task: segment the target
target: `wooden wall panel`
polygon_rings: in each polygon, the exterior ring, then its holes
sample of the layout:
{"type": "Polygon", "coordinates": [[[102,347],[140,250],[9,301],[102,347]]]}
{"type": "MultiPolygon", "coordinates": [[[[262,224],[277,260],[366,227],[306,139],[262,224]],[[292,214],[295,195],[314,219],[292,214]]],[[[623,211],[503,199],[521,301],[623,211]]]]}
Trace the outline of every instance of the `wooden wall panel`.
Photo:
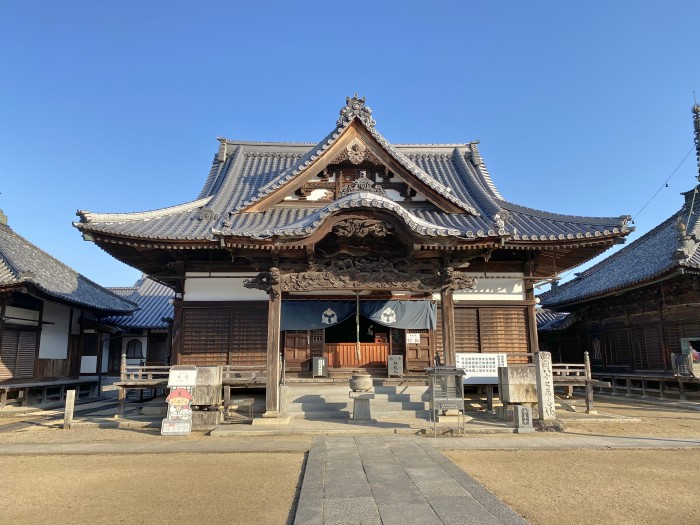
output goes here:
{"type": "MultiPolygon", "coordinates": [[[[528,335],[526,313],[526,308],[522,308],[483,308],[479,310],[480,331],[482,352],[511,353],[528,353],[528,335]]],[[[516,357],[508,356],[508,363],[527,362],[527,357],[520,359],[516,357]]]]}
{"type": "Polygon", "coordinates": [[[52,378],[60,378],[69,376],[69,368],[67,359],[37,359],[35,376],[37,379],[52,378]]]}
{"type": "Polygon", "coordinates": [[[268,302],[258,303],[236,303],[207,307],[182,307],[182,347],[179,357],[179,364],[189,364],[203,366],[216,366],[228,364],[237,365],[265,365],[267,361],[267,316],[268,302]]]}
{"type": "MultiPolygon", "coordinates": [[[[465,307],[455,306],[455,320],[456,352],[467,352],[528,353],[528,346],[526,307],[465,307]]],[[[440,325],[436,330],[437,348],[442,353],[442,333],[440,325]]],[[[509,358],[509,362],[527,362],[526,358],[509,358]]]]}

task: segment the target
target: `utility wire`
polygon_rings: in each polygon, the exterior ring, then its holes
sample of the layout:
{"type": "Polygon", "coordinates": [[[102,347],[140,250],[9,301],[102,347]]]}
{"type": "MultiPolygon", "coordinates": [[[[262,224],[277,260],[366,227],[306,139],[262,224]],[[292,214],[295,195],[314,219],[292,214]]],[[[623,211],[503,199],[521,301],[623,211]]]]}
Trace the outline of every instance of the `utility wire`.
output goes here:
{"type": "Polygon", "coordinates": [[[636,214],[632,218],[633,222],[642,212],[662,190],[666,187],[668,187],[668,183],[684,163],[690,154],[695,148],[694,143],[678,165],[664,182],[661,186],[636,214]]]}
{"type": "MultiPolygon", "coordinates": [[[[660,187],[644,205],[632,218],[632,223],[636,219],[653,200],[665,187],[668,187],[668,183],[681,167],[687,159],[690,154],[695,148],[695,143],[691,147],[677,166],[660,187]]],[[[569,275],[577,269],[575,268],[562,273],[558,276],[560,280],[569,275]]],[[[535,287],[537,288],[543,286],[548,283],[544,283],[542,284],[535,287]]]]}

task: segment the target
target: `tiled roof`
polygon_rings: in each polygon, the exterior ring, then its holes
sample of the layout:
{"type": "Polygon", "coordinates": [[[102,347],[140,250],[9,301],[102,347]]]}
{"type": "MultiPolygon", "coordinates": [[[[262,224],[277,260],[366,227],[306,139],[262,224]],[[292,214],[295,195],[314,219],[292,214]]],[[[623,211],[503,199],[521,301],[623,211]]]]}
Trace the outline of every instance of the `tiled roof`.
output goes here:
{"type": "Polygon", "coordinates": [[[679,220],[687,221],[689,216],[689,202],[668,219],[641,237],[619,251],[578,275],[576,279],[563,284],[541,295],[541,305],[551,307],[557,307],[595,298],[606,294],[642,284],[661,277],[681,268],[700,269],[700,252],[697,248],[700,237],[700,222],[698,218],[700,210],[700,199],[694,203],[694,209],[687,227],[687,238],[682,240],[677,224],[679,220]]]}
{"type": "Polygon", "coordinates": [[[131,313],[136,305],[84,277],[16,233],[7,225],[0,224],[0,288],[26,284],[34,287],[50,297],[75,305],[106,313],[131,313]]]}
{"type": "Polygon", "coordinates": [[[330,147],[354,120],[359,120],[368,132],[395,161],[433,191],[464,212],[448,213],[427,202],[397,202],[385,208],[406,219],[409,215],[426,222],[426,231],[448,228],[450,236],[506,238],[515,243],[619,236],[630,231],[626,225],[627,217],[581,217],[550,213],[523,207],[506,201],[497,190],[483,162],[476,143],[433,145],[392,145],[374,127],[374,122],[355,115],[340,119],[335,129],[318,144],[237,142],[220,139],[220,147],[198,199],[182,205],[148,212],[111,214],[79,212],[81,221],[75,225],[82,231],[110,234],[144,240],[210,240],[223,232],[259,239],[292,231],[314,231],[314,224],[330,207],[324,203],[308,203],[292,211],[289,200],[264,211],[242,212],[302,176],[310,165],[330,147]],[[291,220],[296,223],[293,229],[288,228],[291,220]]]}
{"type": "Polygon", "coordinates": [[[562,312],[557,312],[544,308],[538,308],[536,311],[536,319],[538,332],[560,331],[571,325],[574,319],[574,316],[568,313],[562,312]]]}
{"type": "Polygon", "coordinates": [[[129,290],[128,299],[138,305],[138,310],[131,316],[116,316],[105,319],[106,322],[123,329],[163,329],[168,328],[168,319],[172,319],[174,310],[172,303],[174,296],[173,290],[147,277],[143,276],[133,287],[110,288],[113,292],[120,294],[129,290]]]}

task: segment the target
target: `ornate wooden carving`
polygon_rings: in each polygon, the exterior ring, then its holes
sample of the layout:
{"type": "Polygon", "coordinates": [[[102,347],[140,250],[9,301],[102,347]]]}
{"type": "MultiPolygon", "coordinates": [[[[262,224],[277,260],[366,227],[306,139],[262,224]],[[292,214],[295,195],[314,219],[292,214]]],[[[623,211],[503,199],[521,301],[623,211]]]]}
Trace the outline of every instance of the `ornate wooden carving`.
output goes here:
{"type": "Polygon", "coordinates": [[[332,160],[331,164],[338,164],[347,160],[353,164],[358,165],[364,162],[368,162],[379,165],[381,162],[368,148],[363,142],[357,139],[353,139],[339,155],[332,160]]]}
{"type": "Polygon", "coordinates": [[[387,196],[384,190],[380,185],[375,185],[373,181],[368,178],[366,171],[361,171],[358,179],[343,187],[340,194],[341,197],[354,192],[371,192],[383,196],[387,196]]]}
{"type": "Polygon", "coordinates": [[[347,219],[339,222],[333,226],[333,233],[341,237],[365,237],[369,236],[380,237],[384,237],[392,234],[393,226],[380,220],[374,219],[361,219],[347,219]]]}
{"type": "Polygon", "coordinates": [[[304,272],[282,271],[275,267],[268,272],[261,272],[255,278],[243,281],[246,288],[265,290],[273,298],[277,297],[276,289],[278,284],[281,291],[296,292],[323,290],[405,290],[419,292],[435,292],[447,290],[461,290],[475,287],[476,279],[449,267],[441,275],[413,272],[404,268],[399,268],[389,260],[364,257],[352,258],[348,257],[319,264],[315,261],[310,261],[309,270],[304,272]]]}
{"type": "Polygon", "coordinates": [[[440,288],[440,280],[437,275],[413,273],[400,269],[389,260],[363,257],[349,258],[329,261],[322,265],[318,265],[306,272],[296,272],[282,273],[282,291],[345,290],[367,289],[372,290],[388,290],[397,289],[415,291],[434,291],[440,288]]]}
{"type": "Polygon", "coordinates": [[[441,290],[450,290],[454,291],[458,290],[471,289],[475,288],[476,280],[474,277],[468,276],[463,272],[458,271],[451,267],[446,267],[442,273],[442,277],[441,290]]]}
{"type": "Polygon", "coordinates": [[[267,272],[260,272],[254,279],[248,279],[244,281],[244,287],[251,289],[256,289],[265,291],[271,298],[275,298],[279,296],[279,292],[277,289],[281,281],[279,268],[273,267],[267,272]]]}

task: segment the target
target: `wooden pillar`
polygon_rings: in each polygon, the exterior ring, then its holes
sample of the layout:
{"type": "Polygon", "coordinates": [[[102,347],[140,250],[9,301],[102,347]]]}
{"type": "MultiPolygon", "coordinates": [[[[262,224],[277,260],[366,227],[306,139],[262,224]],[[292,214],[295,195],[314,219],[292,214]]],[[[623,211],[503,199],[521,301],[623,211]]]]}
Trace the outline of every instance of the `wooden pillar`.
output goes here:
{"type": "Polygon", "coordinates": [[[443,351],[442,362],[447,366],[455,366],[456,361],[455,350],[455,327],[454,304],[453,291],[451,287],[443,286],[441,290],[441,316],[443,344],[443,351]]]}
{"type": "MultiPolygon", "coordinates": [[[[528,304],[527,309],[528,338],[529,344],[529,349],[531,353],[539,352],[539,348],[537,328],[536,312],[536,308],[535,304],[528,304]]],[[[529,301],[535,301],[533,281],[529,280],[526,283],[526,299],[529,301]]]]}
{"type": "Polygon", "coordinates": [[[170,360],[169,365],[180,365],[180,356],[183,346],[183,311],[182,302],[177,300],[172,303],[174,308],[173,319],[170,329],[170,360]]]}
{"type": "Polygon", "coordinates": [[[268,320],[267,355],[266,403],[266,411],[262,417],[279,417],[279,395],[280,373],[280,329],[282,296],[281,295],[281,287],[278,278],[272,285],[268,291],[269,297],[268,320]]]}

